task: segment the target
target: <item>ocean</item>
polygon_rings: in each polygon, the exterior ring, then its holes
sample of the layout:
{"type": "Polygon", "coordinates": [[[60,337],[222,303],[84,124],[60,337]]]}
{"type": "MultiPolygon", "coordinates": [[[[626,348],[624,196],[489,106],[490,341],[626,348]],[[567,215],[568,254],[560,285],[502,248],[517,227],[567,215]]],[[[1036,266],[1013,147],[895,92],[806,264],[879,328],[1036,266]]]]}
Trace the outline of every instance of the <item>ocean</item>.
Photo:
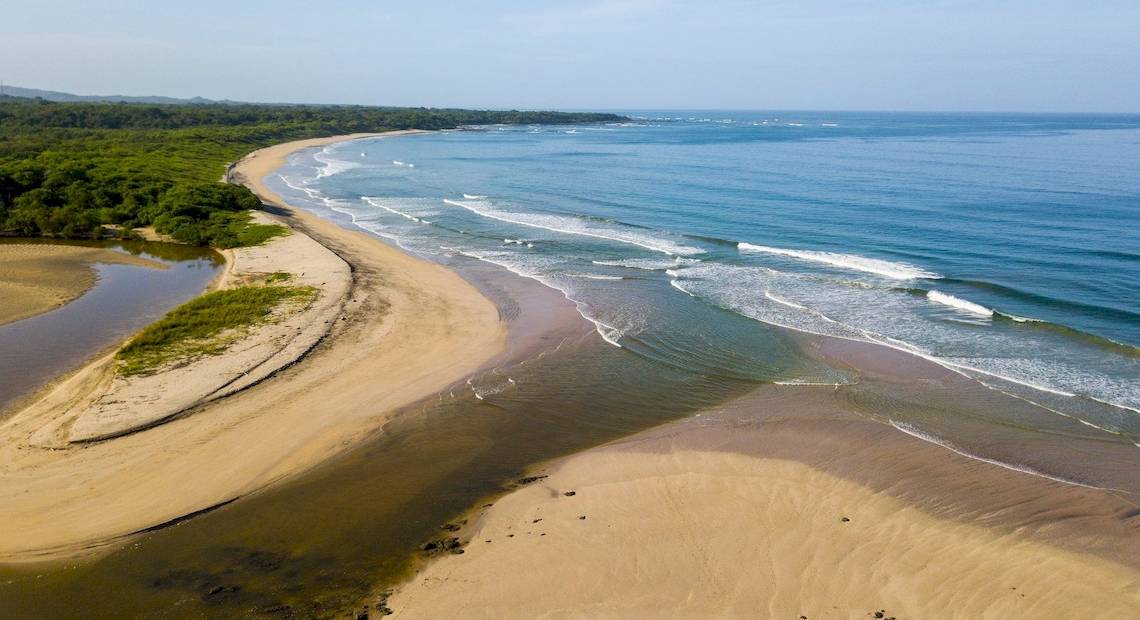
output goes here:
{"type": "Polygon", "coordinates": [[[1074,418],[1113,436],[1140,439],[1140,116],[684,111],[632,112],[628,122],[581,126],[491,126],[409,137],[349,142],[298,153],[271,183],[289,200],[370,231],[410,251],[449,264],[479,260],[540,281],[571,298],[605,341],[643,358],[696,374],[775,383],[842,384],[855,380],[851,373],[798,359],[771,334],[781,328],[878,344],[925,358],[1056,414],[1074,418]]]}
{"type": "Polygon", "coordinates": [[[267,183],[291,203],[455,269],[496,303],[509,327],[507,351],[481,371],[430,398],[403,408],[377,433],[319,468],[207,514],[154,531],[91,563],[49,570],[0,570],[6,607],[23,615],[67,612],[80,600],[93,616],[240,615],[265,608],[318,616],[350,608],[403,580],[416,565],[419,547],[472,508],[488,504],[539,464],[679,419],[695,425],[757,424],[756,429],[819,431],[776,457],[827,460],[838,445],[877,451],[874,437],[851,423],[871,420],[946,449],[904,450],[892,442],[862,471],[848,453],[837,471],[948,517],[976,504],[968,519],[1026,527],[990,501],[991,481],[1017,486],[1022,474],[1043,478],[1066,509],[1037,516],[1077,522],[1063,492],[1090,486],[1136,496],[1140,463],[1140,220],[1140,116],[1045,116],[854,113],[641,111],[628,123],[579,126],[489,127],[342,143],[298,152],[267,183]],[[949,480],[927,459],[956,458],[950,451],[976,460],[949,480]]]}

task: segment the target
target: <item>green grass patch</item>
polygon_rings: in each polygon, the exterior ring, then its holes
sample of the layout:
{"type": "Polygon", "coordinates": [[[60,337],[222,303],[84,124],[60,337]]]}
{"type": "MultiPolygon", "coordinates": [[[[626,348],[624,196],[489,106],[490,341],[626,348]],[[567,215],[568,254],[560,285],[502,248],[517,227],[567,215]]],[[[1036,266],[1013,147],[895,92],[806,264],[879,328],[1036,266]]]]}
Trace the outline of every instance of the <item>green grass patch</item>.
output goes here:
{"type": "Polygon", "coordinates": [[[117,353],[117,371],[126,376],[151,374],[165,365],[199,356],[220,354],[231,344],[246,335],[252,327],[271,321],[273,317],[273,311],[284,304],[305,306],[315,298],[317,291],[313,286],[249,286],[209,293],[175,308],[162,319],[146,328],[117,353]]]}
{"type": "Polygon", "coordinates": [[[273,238],[289,234],[289,229],[285,226],[274,224],[266,224],[248,223],[237,231],[236,236],[238,242],[238,246],[243,247],[259,245],[273,238]]]}

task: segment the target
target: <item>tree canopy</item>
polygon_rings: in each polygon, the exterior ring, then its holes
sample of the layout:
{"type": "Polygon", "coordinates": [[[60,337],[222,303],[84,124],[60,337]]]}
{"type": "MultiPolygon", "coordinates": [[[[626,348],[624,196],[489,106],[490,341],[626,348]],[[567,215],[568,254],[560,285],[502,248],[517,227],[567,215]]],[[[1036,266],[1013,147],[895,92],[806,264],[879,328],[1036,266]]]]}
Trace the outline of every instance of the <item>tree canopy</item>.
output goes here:
{"type": "Polygon", "coordinates": [[[28,236],[88,237],[102,234],[110,224],[127,234],[134,228],[150,226],[185,243],[229,248],[259,236],[250,232],[248,211],[261,203],[248,189],[220,183],[227,165],[252,150],[284,141],[359,132],[376,132],[400,129],[449,129],[464,126],[502,123],[557,124],[622,120],[611,114],[343,106],[271,105],[237,104],[164,105],[125,103],[61,103],[5,97],[0,99],[0,232],[28,236]]]}

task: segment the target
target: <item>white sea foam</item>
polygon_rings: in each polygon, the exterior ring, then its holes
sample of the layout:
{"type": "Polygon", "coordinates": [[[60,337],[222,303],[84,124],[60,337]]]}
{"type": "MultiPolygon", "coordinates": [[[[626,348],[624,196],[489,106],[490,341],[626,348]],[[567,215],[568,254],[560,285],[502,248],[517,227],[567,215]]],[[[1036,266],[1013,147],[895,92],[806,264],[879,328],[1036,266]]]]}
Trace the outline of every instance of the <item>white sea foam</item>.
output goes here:
{"type": "Polygon", "coordinates": [[[402,167],[414,168],[416,165],[399,160],[393,160],[391,164],[402,167]]]}
{"type": "Polygon", "coordinates": [[[670,280],[670,285],[680,291],[691,297],[697,297],[697,295],[686,289],[679,281],[674,279],[675,280],[670,280]]]}
{"type": "Polygon", "coordinates": [[[1047,322],[1040,319],[1015,315],[995,310],[994,309],[994,314],[1019,323],[1042,323],[1047,322]]]}
{"type": "Polygon", "coordinates": [[[464,199],[469,200],[480,200],[488,198],[486,195],[476,195],[464,193],[462,195],[464,199]]]}
{"type": "Polygon", "coordinates": [[[937,279],[941,276],[912,265],[856,255],[828,252],[779,248],[740,242],[737,248],[742,251],[765,253],[784,256],[806,261],[826,264],[836,267],[870,273],[893,279],[901,280],[922,278],[937,279]]]}
{"type": "Polygon", "coordinates": [[[643,259],[639,258],[635,259],[615,260],[592,260],[591,262],[597,265],[619,267],[642,270],[655,271],[660,271],[672,269],[678,266],[690,264],[701,263],[700,259],[680,257],[676,257],[672,260],[656,259],[643,259]]]}
{"type": "Polygon", "coordinates": [[[323,165],[317,171],[317,179],[333,176],[361,166],[358,162],[339,159],[332,156],[335,151],[331,147],[327,147],[314,155],[314,159],[323,165]]]}
{"type": "Polygon", "coordinates": [[[765,290],[765,297],[780,304],[794,308],[804,310],[808,309],[805,306],[780,297],[772,294],[770,290],[765,290]]]}
{"type": "Polygon", "coordinates": [[[440,246],[440,249],[486,262],[503,268],[517,275],[535,280],[549,288],[559,291],[566,299],[574,304],[578,314],[595,326],[595,330],[604,341],[616,347],[621,348],[620,339],[625,335],[622,330],[599,319],[591,312],[588,304],[573,297],[567,289],[549,278],[526,269],[505,259],[510,257],[514,253],[502,252],[490,252],[466,249],[448,246],[440,246]]]}
{"type": "Polygon", "coordinates": [[[801,380],[788,380],[786,381],[774,381],[773,384],[783,386],[810,387],[831,387],[836,388],[853,384],[851,383],[821,382],[816,382],[801,380]]]}
{"type": "Polygon", "coordinates": [[[430,222],[419,217],[390,207],[383,204],[379,198],[367,197],[361,197],[364,201],[373,206],[418,223],[430,224],[430,222]]]}
{"type": "Polygon", "coordinates": [[[623,280],[624,278],[620,276],[601,275],[597,274],[579,273],[572,273],[566,275],[573,277],[596,280],[614,281],[619,280],[623,280]]]}
{"type": "Polygon", "coordinates": [[[948,294],[933,290],[927,292],[927,297],[930,301],[950,307],[957,310],[981,316],[992,317],[995,312],[989,308],[948,294]]]}
{"type": "Polygon", "coordinates": [[[483,217],[513,224],[548,230],[553,232],[597,238],[635,245],[670,255],[703,253],[702,249],[679,244],[672,241],[633,231],[623,230],[617,227],[597,225],[584,219],[566,216],[507,211],[494,208],[488,201],[458,201],[444,198],[444,203],[466,209],[483,217]]]}
{"type": "Polygon", "coordinates": [[[1066,484],[1093,489],[1116,490],[1114,489],[1106,489],[1046,473],[1026,465],[1009,463],[971,453],[944,439],[923,431],[908,423],[889,420],[891,426],[904,433],[911,436],[947,449],[961,456],[975,460],[984,462],[1014,471],[1044,478],[1066,484]]]}

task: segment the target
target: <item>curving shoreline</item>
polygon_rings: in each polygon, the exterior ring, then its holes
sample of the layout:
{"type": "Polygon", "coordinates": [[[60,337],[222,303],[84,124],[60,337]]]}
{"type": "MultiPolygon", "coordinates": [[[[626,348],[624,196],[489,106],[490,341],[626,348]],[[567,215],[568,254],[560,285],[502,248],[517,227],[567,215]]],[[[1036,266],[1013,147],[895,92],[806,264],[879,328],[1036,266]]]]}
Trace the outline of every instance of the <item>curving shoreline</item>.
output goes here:
{"type": "Polygon", "coordinates": [[[136,533],[223,504],[305,470],[350,447],[385,424],[394,409],[430,395],[467,376],[504,347],[505,332],[496,307],[454,272],[398,251],[361,232],[349,231],[305,212],[291,209],[259,181],[297,149],[377,134],[356,134],[281,144],[254,152],[231,168],[231,179],[246,182],[297,235],[311,238],[351,267],[345,302],[326,320],[329,327],[313,350],[299,352],[270,378],[217,401],[181,409],[172,420],[135,432],[83,445],[39,447],[29,440],[39,430],[58,422],[68,406],[88,395],[108,376],[109,359],[102,359],[75,374],[50,393],[56,406],[39,407],[32,416],[19,411],[0,428],[0,520],[7,524],[0,536],[0,562],[8,563],[64,559],[104,549],[136,533]]]}
{"type": "Polygon", "coordinates": [[[455,537],[464,554],[439,556],[379,600],[398,617],[648,617],[662,614],[689,617],[874,617],[1132,617],[1140,604],[1136,503],[1128,496],[1030,476],[957,455],[852,413],[842,395],[833,390],[769,386],[738,400],[539,466],[515,489],[465,514],[455,537]]]}

